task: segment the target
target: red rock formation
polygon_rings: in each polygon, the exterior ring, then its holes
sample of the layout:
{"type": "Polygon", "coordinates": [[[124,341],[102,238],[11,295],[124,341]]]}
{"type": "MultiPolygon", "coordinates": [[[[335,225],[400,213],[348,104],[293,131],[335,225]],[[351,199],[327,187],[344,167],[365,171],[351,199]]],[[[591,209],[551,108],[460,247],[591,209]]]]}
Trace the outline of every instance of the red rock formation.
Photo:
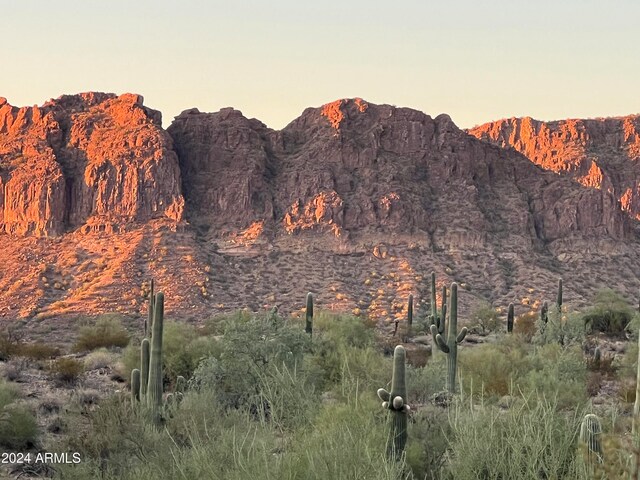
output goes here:
{"type": "MultiPolygon", "coordinates": [[[[447,235],[464,230],[489,232],[504,227],[519,232],[530,232],[529,243],[536,240],[551,241],[571,235],[625,237],[630,227],[609,192],[585,189],[551,173],[542,172],[520,155],[487,145],[459,130],[446,114],[434,119],[416,110],[368,104],[357,100],[337,100],[318,109],[308,109],[281,131],[274,131],[232,109],[210,114],[190,110],[182,113],[169,128],[180,158],[191,221],[207,225],[215,235],[228,230],[240,231],[259,219],[266,220],[265,232],[298,233],[312,229],[363,236],[373,233],[438,233],[435,238],[448,244],[447,235]]],[[[600,175],[596,169],[590,179],[596,182],[600,175]]]]}
{"type": "Polygon", "coordinates": [[[512,147],[525,155],[533,162],[548,170],[566,174],[585,186],[612,191],[624,208],[633,218],[640,219],[640,114],[618,118],[541,122],[528,117],[508,119],[490,123],[471,129],[469,133],[481,139],[486,140],[504,147],[512,147]]]}
{"type": "Polygon", "coordinates": [[[170,137],[161,129],[161,113],[144,107],[142,96],[130,94],[116,96],[112,94],[86,93],[52,100],[39,107],[12,107],[3,98],[0,102],[0,231],[18,234],[57,235],[70,228],[117,230],[130,221],[142,222],[165,216],[175,221],[182,219],[184,203],[181,193],[179,168],[170,137]]]}

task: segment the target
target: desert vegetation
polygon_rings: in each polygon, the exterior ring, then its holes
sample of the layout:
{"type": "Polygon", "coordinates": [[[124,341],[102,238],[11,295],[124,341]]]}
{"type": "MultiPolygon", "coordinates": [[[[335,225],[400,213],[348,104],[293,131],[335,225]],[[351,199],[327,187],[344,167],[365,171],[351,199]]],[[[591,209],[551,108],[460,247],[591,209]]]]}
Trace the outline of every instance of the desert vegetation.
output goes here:
{"type": "Polygon", "coordinates": [[[307,295],[304,317],[285,317],[275,308],[258,314],[247,310],[210,318],[197,327],[164,318],[164,293],[150,293],[150,313],[138,334],[129,335],[119,320],[107,317],[81,328],[70,352],[22,341],[13,331],[0,337],[0,352],[5,379],[0,384],[0,448],[9,452],[75,452],[82,462],[42,466],[13,464],[9,475],[69,479],[247,479],[337,478],[342,479],[638,479],[638,461],[637,394],[639,314],[614,290],[602,290],[585,311],[569,311],[563,303],[563,285],[559,281],[557,298],[537,311],[515,313],[512,304],[501,311],[485,302],[468,318],[458,318],[458,287],[454,282],[436,303],[434,275],[430,308],[415,316],[411,295],[407,318],[390,335],[376,330],[365,318],[315,309],[313,294],[307,295]],[[31,400],[22,391],[37,370],[62,394],[31,400]],[[412,354],[414,345],[430,338],[431,350],[426,361],[412,354]],[[91,380],[102,374],[114,383],[101,391],[91,380]]]}

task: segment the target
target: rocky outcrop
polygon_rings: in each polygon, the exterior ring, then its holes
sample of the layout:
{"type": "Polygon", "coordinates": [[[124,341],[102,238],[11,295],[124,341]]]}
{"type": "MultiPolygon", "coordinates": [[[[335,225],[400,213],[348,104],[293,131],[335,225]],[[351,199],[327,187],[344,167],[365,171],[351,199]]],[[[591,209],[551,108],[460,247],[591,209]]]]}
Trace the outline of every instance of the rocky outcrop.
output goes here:
{"type": "Polygon", "coordinates": [[[168,129],[174,140],[180,161],[190,218],[194,223],[207,226],[214,235],[246,229],[254,222],[265,220],[264,233],[297,235],[310,231],[320,231],[348,238],[376,233],[429,235],[436,247],[457,243],[464,231],[494,233],[508,229],[521,236],[520,243],[547,242],[573,235],[590,237],[604,236],[620,239],[629,234],[629,223],[618,207],[616,199],[609,191],[586,189],[552,173],[541,170],[520,154],[486,144],[458,129],[446,114],[434,118],[413,109],[369,104],[360,99],[337,101],[319,108],[310,108],[281,131],[271,130],[257,120],[249,120],[236,110],[225,109],[217,113],[201,113],[194,109],[183,112],[168,129]]]}
{"type": "Polygon", "coordinates": [[[161,113],[144,107],[142,96],[130,94],[118,96],[111,94],[87,93],[53,99],[42,106],[16,108],[0,98],[0,231],[15,234],[58,235],[70,229],[117,231],[129,222],[143,222],[153,218],[166,217],[174,221],[181,220],[184,208],[177,160],[170,137],[161,129],[161,113]]]}
{"type": "Polygon", "coordinates": [[[611,192],[620,203],[622,208],[633,218],[640,220],[640,114],[626,117],[582,120],[568,120],[549,122],[538,121],[529,117],[515,118],[488,123],[471,129],[469,133],[481,139],[506,147],[512,147],[543,168],[567,175],[583,185],[611,192]]]}

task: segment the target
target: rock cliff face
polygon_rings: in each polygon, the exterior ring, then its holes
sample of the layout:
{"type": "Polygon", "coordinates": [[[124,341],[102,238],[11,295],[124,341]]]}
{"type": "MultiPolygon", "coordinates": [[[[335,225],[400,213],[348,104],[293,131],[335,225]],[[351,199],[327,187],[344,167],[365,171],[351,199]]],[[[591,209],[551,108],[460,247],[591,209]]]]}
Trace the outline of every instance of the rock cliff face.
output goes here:
{"type": "Polygon", "coordinates": [[[625,117],[615,118],[543,122],[528,118],[514,118],[485,124],[470,130],[470,134],[504,147],[512,147],[543,168],[567,175],[583,185],[611,192],[620,203],[622,208],[633,218],[640,220],[640,114],[625,117]]]}
{"type": "Polygon", "coordinates": [[[638,166],[638,118],[556,127],[564,133],[544,133],[555,128],[521,120],[464,133],[444,114],[434,118],[412,109],[370,104],[361,99],[339,100],[317,108],[309,108],[279,132],[229,107],[213,114],[191,109],[180,114],[165,132],[160,126],[160,113],[143,106],[141,96],[90,93],[58,98],[39,107],[15,108],[0,99],[0,237],[6,237],[0,256],[0,325],[24,318],[34,332],[69,332],[69,317],[115,312],[134,318],[146,316],[146,283],[150,277],[167,295],[167,315],[196,322],[215,314],[248,307],[254,311],[278,305],[282,313],[300,313],[307,291],[315,292],[318,307],[369,315],[383,328],[392,328],[393,320],[404,318],[409,293],[415,295],[417,312],[424,307],[430,271],[437,271],[439,285],[460,282],[461,319],[483,299],[498,306],[516,303],[521,312],[538,309],[543,300],[551,301],[558,276],[564,276],[567,305],[581,305],[605,285],[634,296],[640,288],[640,249],[638,221],[624,211],[635,213],[637,185],[627,180],[638,166]]]}
{"type": "Polygon", "coordinates": [[[542,171],[521,155],[487,145],[458,129],[447,115],[432,117],[415,110],[368,104],[360,99],[338,101],[319,108],[310,108],[281,131],[273,131],[258,121],[246,119],[239,111],[227,109],[211,114],[190,110],[183,112],[168,129],[174,140],[180,160],[190,217],[196,224],[207,224],[216,235],[235,229],[244,230],[257,221],[265,221],[264,232],[295,234],[308,231],[325,231],[339,237],[363,236],[375,233],[429,235],[435,240],[455,231],[491,233],[506,228],[524,235],[529,243],[539,240],[546,242],[573,235],[625,238],[629,233],[629,223],[618,207],[614,196],[607,190],[585,189],[551,173],[542,171]]]}
{"type": "Polygon", "coordinates": [[[179,169],[170,137],[161,129],[161,113],[144,107],[141,96],[128,94],[118,97],[112,94],[89,93],[62,97],[40,106],[16,108],[0,98],[0,231],[17,234],[58,235],[70,229],[118,231],[128,222],[143,222],[153,218],[165,216],[177,221],[182,217],[184,201],[181,195],[179,169]]]}

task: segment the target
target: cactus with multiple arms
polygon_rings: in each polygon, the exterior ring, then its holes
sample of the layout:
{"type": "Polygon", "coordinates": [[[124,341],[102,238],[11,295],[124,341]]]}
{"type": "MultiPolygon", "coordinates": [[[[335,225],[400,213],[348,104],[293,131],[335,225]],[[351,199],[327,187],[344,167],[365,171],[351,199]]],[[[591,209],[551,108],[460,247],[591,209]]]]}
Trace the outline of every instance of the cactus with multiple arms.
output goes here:
{"type": "Polygon", "coordinates": [[[306,299],[306,313],[305,317],[306,319],[305,332],[311,336],[313,328],[313,295],[309,292],[306,299]]]}
{"type": "Polygon", "coordinates": [[[382,401],[383,408],[391,410],[391,429],[387,452],[389,456],[396,459],[401,457],[407,441],[407,418],[410,408],[407,402],[406,373],[405,375],[405,361],[406,353],[404,347],[399,345],[395,347],[394,353],[391,391],[389,392],[382,388],[378,390],[377,394],[382,401]]]}
{"type": "Polygon", "coordinates": [[[467,327],[462,328],[458,335],[457,331],[457,285],[454,281],[451,286],[450,308],[447,339],[446,343],[440,332],[439,334],[435,325],[431,325],[431,332],[436,344],[440,350],[448,355],[447,361],[448,371],[448,391],[455,394],[456,388],[457,352],[457,347],[464,339],[467,333],[467,327]]]}
{"type": "Polygon", "coordinates": [[[513,332],[514,320],[514,315],[515,317],[514,311],[514,307],[513,303],[510,303],[508,307],[507,322],[507,330],[508,334],[513,332]]]}
{"type": "Polygon", "coordinates": [[[154,305],[154,315],[149,368],[149,374],[147,392],[147,404],[153,411],[154,422],[157,426],[160,422],[160,414],[159,410],[162,405],[163,385],[162,358],[163,325],[164,303],[164,294],[160,292],[156,294],[154,305]]]}

